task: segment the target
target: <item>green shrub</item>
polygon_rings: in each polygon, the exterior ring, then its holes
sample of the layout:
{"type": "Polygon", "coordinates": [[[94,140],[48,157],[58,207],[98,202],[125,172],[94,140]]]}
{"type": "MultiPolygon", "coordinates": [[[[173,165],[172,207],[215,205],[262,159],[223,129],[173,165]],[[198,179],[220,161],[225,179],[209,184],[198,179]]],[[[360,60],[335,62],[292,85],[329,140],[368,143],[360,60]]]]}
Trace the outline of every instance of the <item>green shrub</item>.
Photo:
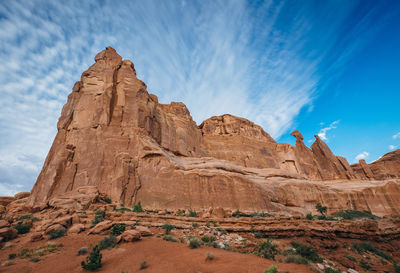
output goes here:
{"type": "Polygon", "coordinates": [[[372,268],[372,266],[366,261],[362,259],[360,261],[360,266],[365,269],[368,270],[372,268]]]}
{"type": "Polygon", "coordinates": [[[107,196],[104,200],[106,203],[111,204],[112,202],[112,200],[108,197],[107,196]]]}
{"type": "Polygon", "coordinates": [[[358,261],[357,260],[356,258],[350,255],[345,254],[344,257],[354,262],[358,261]]]}
{"type": "Polygon", "coordinates": [[[55,230],[49,233],[48,237],[50,241],[51,240],[56,239],[61,237],[65,235],[66,231],[66,229],[65,228],[62,228],[55,230]]]}
{"type": "Polygon", "coordinates": [[[99,210],[97,212],[96,210],[94,221],[93,219],[91,227],[93,227],[97,225],[99,223],[103,221],[104,221],[105,217],[105,211],[99,210]]]}
{"type": "Polygon", "coordinates": [[[309,220],[313,220],[313,217],[311,213],[308,213],[306,216],[307,219],[309,220]]]}
{"type": "Polygon", "coordinates": [[[213,260],[214,258],[213,254],[211,252],[207,252],[206,256],[206,260],[213,260]]]}
{"type": "Polygon", "coordinates": [[[218,227],[218,223],[217,225],[216,221],[212,221],[214,227],[218,227]]]}
{"type": "Polygon", "coordinates": [[[140,266],[140,270],[142,270],[148,268],[148,265],[146,261],[143,261],[140,266]]]}
{"type": "Polygon", "coordinates": [[[326,206],[322,206],[321,203],[319,203],[316,205],[316,209],[322,214],[320,215],[325,215],[326,211],[327,213],[327,208],[326,206]]]}
{"type": "Polygon", "coordinates": [[[83,247],[79,249],[77,254],[78,256],[82,255],[86,255],[88,252],[88,248],[87,247],[83,247]]]}
{"type": "Polygon", "coordinates": [[[192,249],[200,248],[201,244],[201,242],[198,238],[194,237],[190,237],[189,240],[189,247],[192,249]]]}
{"type": "Polygon", "coordinates": [[[285,261],[287,263],[305,264],[309,264],[309,263],[308,259],[307,259],[300,255],[296,254],[292,255],[288,255],[285,261]]]}
{"type": "Polygon", "coordinates": [[[178,210],[177,212],[177,216],[185,216],[185,211],[183,210],[178,210]]]}
{"type": "Polygon", "coordinates": [[[12,253],[8,255],[8,259],[11,260],[15,258],[16,258],[17,255],[14,253],[12,253]]]}
{"type": "Polygon", "coordinates": [[[189,214],[186,216],[191,217],[198,217],[197,213],[194,211],[190,209],[189,210],[189,214]]]}
{"type": "Polygon", "coordinates": [[[340,217],[347,220],[362,219],[370,219],[377,220],[381,218],[375,215],[370,212],[366,211],[348,210],[343,210],[345,211],[341,211],[334,214],[335,217],[340,217]]]}
{"type": "Polygon", "coordinates": [[[141,205],[141,202],[139,202],[133,206],[133,209],[132,207],[133,212],[144,212],[144,211],[141,205]]]}
{"type": "Polygon", "coordinates": [[[111,233],[111,235],[113,235],[117,236],[123,233],[124,232],[126,227],[125,224],[117,224],[113,226],[111,233]]]}
{"type": "Polygon", "coordinates": [[[199,226],[199,224],[197,223],[192,223],[192,227],[194,228],[198,228],[199,226]]]}
{"type": "Polygon", "coordinates": [[[232,217],[234,217],[238,218],[242,216],[242,213],[237,209],[232,215],[232,217]]]}
{"type": "Polygon", "coordinates": [[[254,212],[254,213],[249,216],[252,217],[274,217],[274,214],[270,214],[262,212],[261,213],[257,212],[254,212]]]}
{"type": "Polygon", "coordinates": [[[263,272],[265,273],[278,273],[278,270],[276,266],[274,265],[270,265],[272,266],[268,269],[263,272]]]}
{"type": "Polygon", "coordinates": [[[360,243],[353,243],[353,247],[355,248],[357,252],[361,254],[365,252],[370,252],[375,254],[387,260],[392,262],[393,260],[387,253],[381,250],[374,247],[371,243],[367,242],[362,242],[360,243]]]}
{"type": "Polygon", "coordinates": [[[211,243],[215,241],[217,239],[213,236],[204,236],[200,239],[205,243],[211,243]]]}
{"type": "Polygon", "coordinates": [[[31,214],[26,214],[21,216],[16,220],[21,221],[28,220],[32,220],[34,222],[39,220],[39,219],[35,217],[31,214]]]}
{"type": "Polygon", "coordinates": [[[167,234],[168,235],[164,235],[163,240],[167,241],[176,242],[177,242],[177,239],[171,235],[167,234]]]}
{"type": "Polygon", "coordinates": [[[23,258],[29,258],[33,256],[34,252],[35,251],[25,248],[21,250],[19,254],[20,257],[23,258]]]}
{"type": "Polygon", "coordinates": [[[269,239],[265,240],[267,241],[261,242],[260,242],[257,248],[256,255],[261,257],[274,260],[275,259],[275,255],[279,254],[279,252],[278,245],[271,243],[271,240],[269,239]]]}
{"type": "Polygon", "coordinates": [[[165,224],[162,226],[162,230],[163,229],[165,230],[165,234],[169,234],[171,230],[175,228],[175,226],[170,224],[165,224]]]}
{"type": "Polygon", "coordinates": [[[298,243],[292,241],[291,244],[296,250],[296,252],[299,256],[300,255],[305,258],[314,262],[321,262],[324,260],[318,255],[317,251],[313,247],[298,243]]]}
{"type": "Polygon", "coordinates": [[[102,267],[101,258],[102,260],[102,255],[100,252],[99,246],[97,244],[92,250],[88,257],[86,258],[86,262],[82,261],[81,264],[82,268],[83,268],[86,270],[94,271],[102,267]]]}
{"type": "Polygon", "coordinates": [[[102,239],[98,244],[99,250],[108,249],[115,247],[117,244],[117,240],[115,236],[114,235],[110,235],[102,239]]]}
{"type": "Polygon", "coordinates": [[[38,262],[41,260],[37,257],[33,257],[29,260],[32,262],[38,262]]]}
{"type": "Polygon", "coordinates": [[[397,263],[393,263],[393,265],[395,273],[400,273],[400,265],[397,265],[397,263]]]}
{"type": "Polygon", "coordinates": [[[17,230],[18,234],[25,234],[29,232],[31,227],[30,225],[20,224],[18,224],[13,227],[17,230]]]}
{"type": "Polygon", "coordinates": [[[323,272],[326,273],[341,273],[341,271],[336,269],[334,269],[330,267],[326,267],[323,272]]]}

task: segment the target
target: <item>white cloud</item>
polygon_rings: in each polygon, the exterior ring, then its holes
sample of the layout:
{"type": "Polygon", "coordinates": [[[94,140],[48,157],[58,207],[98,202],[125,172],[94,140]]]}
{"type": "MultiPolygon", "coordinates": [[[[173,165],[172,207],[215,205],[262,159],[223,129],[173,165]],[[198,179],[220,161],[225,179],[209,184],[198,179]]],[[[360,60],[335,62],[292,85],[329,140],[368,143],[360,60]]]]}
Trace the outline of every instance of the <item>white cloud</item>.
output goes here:
{"type": "Polygon", "coordinates": [[[389,145],[389,149],[392,150],[396,149],[397,147],[394,145],[389,145]]]}
{"type": "Polygon", "coordinates": [[[393,139],[400,139],[400,132],[392,136],[393,139]]]}
{"type": "Polygon", "coordinates": [[[364,159],[368,157],[369,155],[369,153],[364,151],[364,152],[361,153],[356,156],[355,159],[357,162],[362,159],[364,159]]]}
{"type": "Polygon", "coordinates": [[[320,130],[318,134],[318,135],[322,140],[326,141],[328,140],[327,136],[327,132],[330,130],[337,128],[337,124],[339,123],[339,120],[332,122],[329,126],[321,129],[320,130]]]}

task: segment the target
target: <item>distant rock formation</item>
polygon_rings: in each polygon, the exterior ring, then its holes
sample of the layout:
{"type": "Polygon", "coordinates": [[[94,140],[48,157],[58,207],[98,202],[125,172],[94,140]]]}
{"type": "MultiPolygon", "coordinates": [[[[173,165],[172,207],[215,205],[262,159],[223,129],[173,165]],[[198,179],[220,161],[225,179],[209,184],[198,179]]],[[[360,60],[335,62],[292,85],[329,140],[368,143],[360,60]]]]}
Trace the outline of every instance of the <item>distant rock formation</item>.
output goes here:
{"type": "Polygon", "coordinates": [[[137,78],[133,63],[122,59],[113,48],[108,47],[95,56],[95,62],[75,84],[57,124],[58,132],[27,203],[35,207],[48,205],[50,200],[84,186],[93,186],[102,194],[108,196],[115,202],[131,205],[141,201],[142,206],[156,208],[202,208],[217,207],[246,210],[279,211],[290,214],[306,212],[318,202],[328,205],[331,211],[346,209],[370,210],[379,215],[400,215],[400,204],[393,204],[387,190],[400,197],[399,180],[360,184],[360,180],[399,178],[399,153],[396,151],[369,165],[364,162],[350,166],[345,158],[334,155],[326,144],[317,136],[310,149],[303,142],[303,137],[299,131],[291,132],[296,139],[296,146],[277,142],[259,126],[243,118],[227,115],[212,117],[197,127],[184,103],[160,104],[156,96],[148,93],[145,84],[137,78]],[[332,180],[337,184],[323,183],[332,180]],[[345,187],[340,183],[347,182],[345,187]]]}

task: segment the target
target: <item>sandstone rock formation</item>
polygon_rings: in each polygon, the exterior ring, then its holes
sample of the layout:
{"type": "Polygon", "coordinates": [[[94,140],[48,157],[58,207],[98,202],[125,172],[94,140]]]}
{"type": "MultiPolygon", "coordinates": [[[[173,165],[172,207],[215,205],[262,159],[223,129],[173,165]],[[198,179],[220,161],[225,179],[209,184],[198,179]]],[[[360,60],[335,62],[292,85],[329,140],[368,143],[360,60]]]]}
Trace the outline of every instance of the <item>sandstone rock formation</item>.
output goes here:
{"type": "Polygon", "coordinates": [[[230,209],[269,211],[278,211],[289,214],[304,213],[313,209],[316,203],[320,202],[329,207],[330,212],[345,209],[369,210],[379,215],[400,215],[400,205],[393,200],[400,195],[400,180],[360,183],[374,179],[400,178],[398,154],[384,156],[381,160],[369,165],[363,164],[350,166],[345,158],[334,155],[326,144],[317,136],[310,149],[304,144],[302,135],[297,130],[291,134],[296,138],[296,146],[277,142],[259,126],[245,119],[229,115],[211,117],[197,127],[184,103],[159,104],[156,96],[148,93],[145,84],[138,79],[132,62],[122,59],[113,48],[108,47],[95,56],[95,62],[75,84],[57,124],[58,132],[26,205],[35,207],[48,206],[68,208],[74,208],[77,198],[87,194],[83,207],[88,205],[100,195],[109,196],[114,203],[122,203],[129,206],[140,201],[144,207],[165,209],[220,207],[230,209]]]}

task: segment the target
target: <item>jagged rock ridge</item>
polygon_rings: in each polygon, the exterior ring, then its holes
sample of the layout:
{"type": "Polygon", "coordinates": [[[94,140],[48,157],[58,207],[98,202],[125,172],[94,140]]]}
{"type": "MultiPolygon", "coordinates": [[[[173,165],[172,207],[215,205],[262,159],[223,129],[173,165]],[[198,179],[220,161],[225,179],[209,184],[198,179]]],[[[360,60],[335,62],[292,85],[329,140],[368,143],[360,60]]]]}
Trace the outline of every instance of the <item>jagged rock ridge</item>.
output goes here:
{"type": "Polygon", "coordinates": [[[379,161],[368,165],[363,162],[357,165],[350,166],[345,158],[334,155],[326,144],[317,135],[311,149],[304,145],[302,135],[297,130],[291,134],[296,138],[296,146],[277,142],[259,126],[245,119],[229,115],[210,118],[197,127],[184,103],[159,104],[156,96],[148,93],[145,84],[138,79],[132,62],[122,59],[113,48],[108,47],[95,56],[95,63],[82,74],[80,81],[76,83],[64,106],[57,126],[58,132],[28,201],[29,206],[46,206],[59,196],[86,186],[96,186],[99,192],[110,197],[113,201],[131,205],[141,200],[144,207],[161,208],[197,208],[220,207],[245,210],[280,211],[284,213],[304,213],[319,202],[329,205],[330,210],[352,209],[369,210],[380,215],[399,215],[400,206],[392,202],[400,193],[399,181],[381,180],[389,178],[398,179],[399,157],[384,157],[379,161]],[[383,181],[363,183],[365,181],[378,179],[383,181]],[[334,180],[336,184],[324,182],[334,180]]]}

